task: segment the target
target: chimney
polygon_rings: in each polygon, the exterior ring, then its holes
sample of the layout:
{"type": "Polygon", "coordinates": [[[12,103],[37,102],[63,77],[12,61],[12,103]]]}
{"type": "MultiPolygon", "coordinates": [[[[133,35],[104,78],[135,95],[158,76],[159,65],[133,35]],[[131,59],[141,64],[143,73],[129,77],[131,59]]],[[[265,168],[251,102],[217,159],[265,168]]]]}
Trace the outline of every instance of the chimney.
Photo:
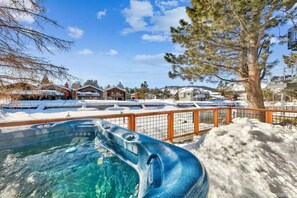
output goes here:
{"type": "Polygon", "coordinates": [[[69,88],[69,85],[67,81],[65,84],[66,89],[67,88],[69,88]]]}

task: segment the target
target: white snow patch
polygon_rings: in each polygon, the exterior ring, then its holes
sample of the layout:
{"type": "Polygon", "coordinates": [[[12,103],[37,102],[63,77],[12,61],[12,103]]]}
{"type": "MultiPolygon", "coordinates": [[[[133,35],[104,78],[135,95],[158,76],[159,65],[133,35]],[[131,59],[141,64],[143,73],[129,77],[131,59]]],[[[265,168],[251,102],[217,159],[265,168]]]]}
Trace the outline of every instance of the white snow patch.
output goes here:
{"type": "Polygon", "coordinates": [[[297,132],[290,129],[259,122],[258,120],[243,118],[235,118],[232,124],[214,128],[202,137],[199,142],[184,146],[196,155],[202,162],[207,169],[210,180],[209,198],[224,197],[296,197],[297,193],[297,132]]]}

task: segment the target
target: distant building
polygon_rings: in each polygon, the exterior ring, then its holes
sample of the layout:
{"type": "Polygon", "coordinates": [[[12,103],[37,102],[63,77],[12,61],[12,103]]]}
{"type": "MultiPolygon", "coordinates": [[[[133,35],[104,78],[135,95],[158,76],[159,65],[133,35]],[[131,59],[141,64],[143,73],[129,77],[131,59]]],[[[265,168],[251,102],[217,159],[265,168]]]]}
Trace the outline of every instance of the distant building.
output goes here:
{"type": "Polygon", "coordinates": [[[118,87],[111,87],[109,88],[108,88],[104,91],[106,91],[107,100],[125,100],[126,94],[126,90],[118,87]]]}
{"type": "Polygon", "coordinates": [[[66,82],[65,86],[53,84],[39,85],[34,85],[27,83],[15,83],[7,86],[5,87],[9,90],[10,96],[14,101],[14,99],[19,100],[48,100],[65,99],[63,100],[71,99],[75,98],[75,91],[67,87],[68,84],[66,82]]]}
{"type": "MultiPolygon", "coordinates": [[[[228,89],[232,91],[238,96],[236,100],[247,101],[247,94],[243,85],[241,84],[243,83],[235,82],[231,82],[227,84],[228,89]]],[[[267,85],[266,80],[263,80],[262,84],[261,82],[261,87],[262,89],[267,87],[267,85]]]]}
{"type": "Polygon", "coordinates": [[[140,97],[139,92],[136,92],[131,94],[131,99],[140,99],[140,97]]]}
{"type": "Polygon", "coordinates": [[[193,87],[183,87],[185,88],[181,88],[178,93],[179,99],[179,100],[184,101],[202,101],[210,99],[210,95],[208,91],[199,88],[193,87]]]}
{"type": "Polygon", "coordinates": [[[63,100],[75,99],[76,97],[76,91],[70,88],[69,87],[67,82],[66,81],[65,86],[54,84],[50,84],[42,85],[40,89],[42,90],[39,90],[43,92],[46,94],[44,98],[41,99],[53,99],[51,100],[58,99],[65,99],[63,100]]]}
{"type": "Polygon", "coordinates": [[[77,99],[80,100],[102,100],[104,99],[103,96],[104,91],[101,89],[91,85],[87,85],[77,89],[76,91],[77,99]]]}
{"type": "Polygon", "coordinates": [[[149,93],[145,93],[145,99],[157,99],[157,96],[153,94],[149,93]]]}

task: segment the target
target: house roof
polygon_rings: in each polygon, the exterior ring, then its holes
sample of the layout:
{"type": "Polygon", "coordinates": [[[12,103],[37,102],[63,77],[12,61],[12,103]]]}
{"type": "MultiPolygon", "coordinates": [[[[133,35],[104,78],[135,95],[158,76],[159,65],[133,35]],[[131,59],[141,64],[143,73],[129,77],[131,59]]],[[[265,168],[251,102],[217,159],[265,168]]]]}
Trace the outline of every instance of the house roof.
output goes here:
{"type": "Polygon", "coordinates": [[[60,88],[63,89],[70,91],[73,89],[69,88],[68,88],[64,86],[51,83],[52,84],[45,84],[40,87],[42,87],[55,86],[60,88]]]}
{"type": "Polygon", "coordinates": [[[90,85],[86,85],[77,89],[76,90],[78,91],[88,87],[90,87],[100,91],[103,92],[103,90],[97,87],[90,85]]]}
{"type": "Polygon", "coordinates": [[[123,91],[126,92],[126,90],[118,87],[109,87],[111,88],[107,88],[106,91],[113,89],[118,89],[123,91]]]}

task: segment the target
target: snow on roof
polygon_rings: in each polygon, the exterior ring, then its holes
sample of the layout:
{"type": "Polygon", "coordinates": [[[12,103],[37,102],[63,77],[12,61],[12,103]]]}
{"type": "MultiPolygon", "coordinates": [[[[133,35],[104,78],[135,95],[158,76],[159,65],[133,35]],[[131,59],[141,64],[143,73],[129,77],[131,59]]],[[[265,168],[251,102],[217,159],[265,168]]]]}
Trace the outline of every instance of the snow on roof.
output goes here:
{"type": "Polygon", "coordinates": [[[77,92],[77,95],[80,96],[100,96],[100,93],[95,92],[97,93],[91,92],[77,92]]]}
{"type": "Polygon", "coordinates": [[[73,90],[70,88],[65,87],[65,86],[51,83],[49,84],[45,84],[40,86],[42,87],[55,86],[69,91],[73,90]]]}
{"type": "Polygon", "coordinates": [[[58,95],[60,96],[65,94],[55,90],[31,90],[29,91],[12,91],[11,93],[15,95],[58,95]]]}
{"type": "Polygon", "coordinates": [[[208,197],[240,197],[244,196],[251,197],[279,197],[280,193],[283,197],[296,197],[297,182],[296,171],[297,157],[296,152],[297,144],[296,140],[297,136],[296,130],[292,131],[291,129],[260,122],[257,120],[245,118],[234,118],[232,124],[214,128],[199,139],[197,137],[196,142],[185,146],[184,147],[196,155],[203,164],[206,167],[211,185],[208,195],[208,197]]]}
{"type": "Polygon", "coordinates": [[[180,89],[179,88],[179,93],[188,93],[197,92],[203,94],[208,94],[209,92],[205,90],[200,88],[190,87],[185,87],[180,89]]]}
{"type": "Polygon", "coordinates": [[[90,85],[86,85],[82,87],[81,87],[75,90],[78,90],[76,91],[89,87],[91,87],[100,91],[103,92],[103,90],[97,87],[90,85]]]}

